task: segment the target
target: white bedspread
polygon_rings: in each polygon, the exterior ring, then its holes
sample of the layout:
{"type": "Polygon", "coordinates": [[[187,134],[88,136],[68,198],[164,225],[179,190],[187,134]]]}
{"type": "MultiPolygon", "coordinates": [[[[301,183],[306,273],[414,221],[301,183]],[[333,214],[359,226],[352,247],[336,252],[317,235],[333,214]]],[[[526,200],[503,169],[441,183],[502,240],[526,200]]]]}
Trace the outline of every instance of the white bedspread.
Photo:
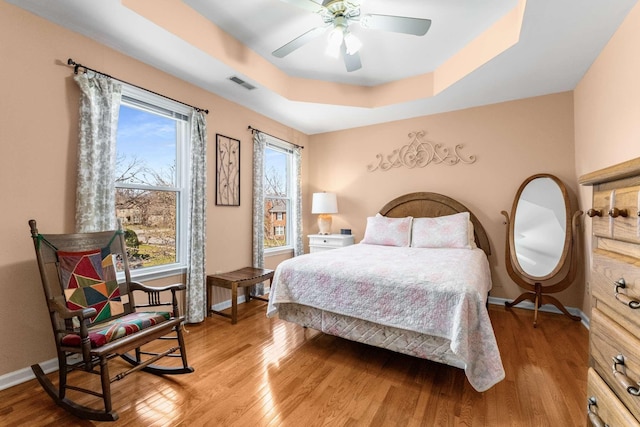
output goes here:
{"type": "Polygon", "coordinates": [[[504,378],[504,371],[490,320],[485,306],[487,294],[491,287],[491,278],[487,257],[481,249],[422,249],[358,244],[343,248],[299,256],[282,262],[276,270],[271,290],[267,316],[277,314],[278,304],[295,303],[403,329],[449,339],[451,350],[461,361],[470,384],[478,391],[486,390],[504,378]]]}

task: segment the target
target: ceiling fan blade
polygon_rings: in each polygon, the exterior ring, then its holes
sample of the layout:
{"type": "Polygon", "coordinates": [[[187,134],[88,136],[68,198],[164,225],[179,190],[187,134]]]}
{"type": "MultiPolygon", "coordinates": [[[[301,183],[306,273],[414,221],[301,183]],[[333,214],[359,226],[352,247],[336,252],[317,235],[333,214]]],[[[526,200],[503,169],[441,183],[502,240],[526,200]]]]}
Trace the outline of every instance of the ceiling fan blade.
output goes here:
{"type": "Polygon", "coordinates": [[[431,26],[431,20],[429,19],[383,15],[371,14],[362,18],[361,25],[366,28],[377,29],[394,32],[409,34],[419,36],[425,35],[431,26]]]}
{"type": "Polygon", "coordinates": [[[277,57],[282,58],[319,36],[325,32],[327,26],[320,26],[308,31],[300,36],[292,40],[281,47],[273,51],[272,54],[277,57]]]}
{"type": "Polygon", "coordinates": [[[354,54],[350,55],[346,52],[346,48],[343,42],[341,50],[342,55],[347,71],[347,72],[351,72],[359,70],[362,66],[359,53],[355,52],[354,54]]]}
{"type": "Polygon", "coordinates": [[[316,13],[326,8],[324,6],[315,2],[311,0],[280,0],[286,3],[288,3],[305,10],[316,13]]]}

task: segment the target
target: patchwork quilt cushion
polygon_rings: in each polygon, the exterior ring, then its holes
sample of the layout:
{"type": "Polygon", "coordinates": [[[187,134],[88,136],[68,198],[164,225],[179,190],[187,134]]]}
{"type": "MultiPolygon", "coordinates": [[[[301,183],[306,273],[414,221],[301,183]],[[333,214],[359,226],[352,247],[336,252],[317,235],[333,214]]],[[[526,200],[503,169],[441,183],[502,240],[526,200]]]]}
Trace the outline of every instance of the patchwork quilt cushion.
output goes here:
{"type": "Polygon", "coordinates": [[[91,323],[100,322],[125,312],[121,299],[112,256],[108,249],[104,250],[97,249],[81,252],[75,252],[57,251],[60,277],[64,290],[67,307],[73,310],[92,307],[96,309],[97,315],[89,319],[91,323]]]}
{"type": "MultiPolygon", "coordinates": [[[[137,332],[170,319],[172,313],[166,312],[136,312],[112,320],[108,322],[90,328],[89,333],[89,337],[92,348],[98,348],[112,341],[137,332]]],[[[62,342],[63,345],[75,347],[80,346],[81,342],[81,337],[76,334],[70,334],[63,337],[62,342]]]]}

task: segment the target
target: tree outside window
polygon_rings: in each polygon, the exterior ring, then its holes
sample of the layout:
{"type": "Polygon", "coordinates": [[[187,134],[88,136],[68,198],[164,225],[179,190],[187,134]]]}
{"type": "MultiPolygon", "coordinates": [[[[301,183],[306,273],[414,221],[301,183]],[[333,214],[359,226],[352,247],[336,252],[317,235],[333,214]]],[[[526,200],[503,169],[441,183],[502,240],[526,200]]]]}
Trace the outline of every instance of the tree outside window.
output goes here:
{"type": "Polygon", "coordinates": [[[265,173],[264,180],[265,190],[264,233],[264,244],[265,250],[272,248],[279,248],[290,245],[290,233],[291,225],[287,221],[291,207],[291,184],[292,180],[290,176],[292,156],[291,152],[276,146],[268,145],[265,151],[265,173]]]}
{"type": "Polygon", "coordinates": [[[116,215],[123,225],[128,251],[130,266],[136,269],[174,265],[181,262],[181,228],[179,220],[186,195],[183,175],[185,167],[180,161],[185,157],[180,153],[185,148],[188,125],[187,116],[162,106],[128,96],[123,96],[119,117],[117,139],[116,186],[116,215]]]}

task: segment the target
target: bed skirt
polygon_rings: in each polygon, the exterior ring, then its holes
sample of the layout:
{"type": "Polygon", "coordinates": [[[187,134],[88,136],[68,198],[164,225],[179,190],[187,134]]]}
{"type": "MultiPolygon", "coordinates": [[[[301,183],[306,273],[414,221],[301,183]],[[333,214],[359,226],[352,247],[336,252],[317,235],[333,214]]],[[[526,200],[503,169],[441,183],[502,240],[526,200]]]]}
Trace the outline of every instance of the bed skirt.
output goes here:
{"type": "Polygon", "coordinates": [[[278,307],[278,314],[280,319],[284,320],[317,330],[327,334],[413,356],[464,369],[464,363],[450,350],[450,340],[438,337],[378,324],[368,321],[334,313],[303,305],[287,303],[280,303],[278,307]]]}

